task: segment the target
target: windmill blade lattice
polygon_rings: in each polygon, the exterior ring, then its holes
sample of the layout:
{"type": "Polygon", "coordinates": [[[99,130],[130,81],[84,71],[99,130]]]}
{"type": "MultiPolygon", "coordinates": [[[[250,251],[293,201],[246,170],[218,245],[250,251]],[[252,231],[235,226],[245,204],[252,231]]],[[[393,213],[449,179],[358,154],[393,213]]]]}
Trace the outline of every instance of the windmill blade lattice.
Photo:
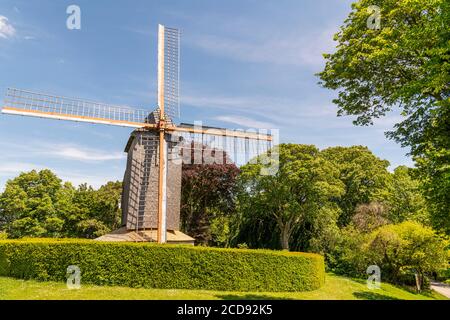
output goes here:
{"type": "Polygon", "coordinates": [[[179,146],[183,151],[183,162],[193,163],[192,154],[197,153],[204,164],[203,156],[213,157],[216,163],[234,163],[239,166],[247,163],[256,157],[269,152],[273,146],[272,140],[264,140],[226,135],[222,136],[199,133],[179,132],[175,134],[183,138],[183,144],[179,146]]]}
{"type": "Polygon", "coordinates": [[[164,102],[164,110],[167,115],[172,118],[180,118],[179,90],[180,62],[180,31],[177,29],[160,26],[163,38],[163,41],[160,40],[163,47],[163,64],[161,72],[163,72],[164,86],[163,90],[164,102]]]}
{"type": "Polygon", "coordinates": [[[73,98],[69,98],[11,88],[8,87],[4,101],[4,106],[1,113],[65,120],[77,121],[95,123],[138,128],[152,126],[146,123],[150,112],[148,110],[112,105],[73,98]]]}

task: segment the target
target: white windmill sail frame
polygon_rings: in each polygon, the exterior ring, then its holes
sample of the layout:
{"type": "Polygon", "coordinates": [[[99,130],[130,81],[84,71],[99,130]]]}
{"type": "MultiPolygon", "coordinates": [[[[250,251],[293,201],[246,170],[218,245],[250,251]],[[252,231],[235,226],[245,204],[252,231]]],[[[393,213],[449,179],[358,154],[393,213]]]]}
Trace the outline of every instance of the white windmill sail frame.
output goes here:
{"type": "Polygon", "coordinates": [[[141,128],[147,126],[146,122],[149,112],[148,110],[131,108],[131,107],[112,105],[75,98],[71,98],[40,93],[12,88],[8,88],[4,100],[4,105],[1,112],[5,114],[17,115],[64,120],[112,125],[136,128],[141,128]]]}
{"type": "Polygon", "coordinates": [[[178,29],[166,27],[159,24],[158,29],[158,106],[163,109],[165,114],[173,118],[180,118],[180,104],[179,100],[180,92],[180,32],[178,29]]]}

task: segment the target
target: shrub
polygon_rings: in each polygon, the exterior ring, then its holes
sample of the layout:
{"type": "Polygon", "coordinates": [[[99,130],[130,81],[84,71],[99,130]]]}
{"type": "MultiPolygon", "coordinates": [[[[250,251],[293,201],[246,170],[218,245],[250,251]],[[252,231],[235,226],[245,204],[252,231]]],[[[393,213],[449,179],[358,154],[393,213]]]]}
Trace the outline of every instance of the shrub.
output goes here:
{"type": "Polygon", "coordinates": [[[432,229],[415,222],[407,221],[399,224],[384,226],[372,233],[367,244],[370,258],[374,263],[379,265],[383,270],[388,271],[388,275],[395,281],[404,274],[414,274],[416,281],[416,289],[420,292],[422,288],[426,288],[427,284],[425,278],[426,275],[439,270],[447,266],[447,241],[441,237],[432,229]]]}
{"type": "Polygon", "coordinates": [[[399,224],[382,226],[367,234],[350,227],[343,230],[342,237],[339,250],[335,250],[336,261],[334,267],[334,271],[339,272],[343,271],[354,276],[366,276],[366,268],[370,265],[378,265],[382,272],[382,279],[391,282],[409,285],[414,283],[418,292],[427,287],[427,281],[425,277],[444,268],[448,267],[446,248],[448,242],[432,229],[415,222],[406,221],[399,224]]]}
{"type": "Polygon", "coordinates": [[[82,283],[101,285],[116,285],[133,287],[223,290],[238,291],[304,291],[318,289],[324,282],[324,262],[322,256],[314,254],[263,250],[225,249],[198,247],[190,247],[178,245],[163,245],[135,243],[109,243],[86,240],[26,239],[22,240],[0,240],[0,276],[9,276],[18,278],[51,281],[65,281],[67,266],[76,265],[81,269],[82,283]]]}

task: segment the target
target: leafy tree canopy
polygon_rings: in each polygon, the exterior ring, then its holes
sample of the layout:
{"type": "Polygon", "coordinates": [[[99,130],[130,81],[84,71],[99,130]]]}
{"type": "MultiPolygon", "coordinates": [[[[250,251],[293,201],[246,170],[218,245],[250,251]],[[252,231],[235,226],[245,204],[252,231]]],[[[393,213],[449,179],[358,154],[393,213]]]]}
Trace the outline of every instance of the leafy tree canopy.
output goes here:
{"type": "Polygon", "coordinates": [[[219,243],[225,246],[228,233],[228,218],[234,211],[235,198],[237,185],[236,180],[240,171],[234,164],[183,164],[182,171],[181,204],[181,224],[182,230],[196,239],[198,244],[219,243]]]}
{"type": "Polygon", "coordinates": [[[336,202],[343,211],[339,218],[339,226],[347,226],[351,219],[358,204],[367,204],[374,201],[380,201],[386,198],[390,186],[391,178],[388,170],[389,162],[378,158],[366,147],[360,146],[353,146],[351,147],[334,147],[325,149],[320,153],[323,157],[332,163],[335,168],[339,171],[339,179],[344,183],[345,187],[344,193],[339,197],[335,198],[336,202]]]}
{"type": "Polygon", "coordinates": [[[278,147],[279,155],[278,171],[273,175],[260,175],[263,163],[249,164],[241,168],[242,172],[241,179],[241,193],[239,201],[240,208],[243,212],[243,219],[251,224],[260,220],[272,220],[279,232],[279,243],[283,249],[289,249],[289,244],[296,229],[313,217],[330,206],[330,199],[341,195],[343,191],[343,185],[339,178],[339,172],[332,163],[320,156],[320,152],[315,146],[307,145],[282,144],[278,147]]]}
{"type": "Polygon", "coordinates": [[[95,238],[120,226],[120,217],[119,202],[121,191],[121,182],[110,182],[96,190],[85,185],[75,188],[69,182],[63,183],[51,170],[33,171],[21,174],[14,179],[8,181],[4,191],[0,196],[0,230],[4,231],[11,237],[17,238],[22,237],[78,237],[95,238]]]}
{"type": "Polygon", "coordinates": [[[319,76],[323,86],[340,92],[334,102],[338,107],[338,115],[356,115],[355,124],[365,125],[395,109],[399,109],[403,118],[388,135],[403,145],[411,148],[411,153],[416,161],[429,205],[432,210],[432,223],[450,234],[450,63],[450,2],[446,0],[359,0],[352,5],[352,10],[339,31],[334,38],[337,42],[337,50],[331,54],[325,54],[326,66],[319,76]],[[368,28],[367,23],[373,13],[370,9],[374,4],[380,8],[381,29],[368,28]]]}

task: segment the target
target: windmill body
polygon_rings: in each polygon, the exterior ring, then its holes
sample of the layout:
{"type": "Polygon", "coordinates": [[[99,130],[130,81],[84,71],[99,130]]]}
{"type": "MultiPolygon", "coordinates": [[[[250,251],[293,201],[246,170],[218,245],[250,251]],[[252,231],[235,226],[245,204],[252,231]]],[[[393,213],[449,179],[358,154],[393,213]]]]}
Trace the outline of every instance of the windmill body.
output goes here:
{"type": "MultiPolygon", "coordinates": [[[[127,152],[127,165],[123,181],[122,206],[122,225],[129,231],[145,229],[158,229],[158,200],[159,192],[157,187],[159,186],[159,134],[148,130],[137,129],[131,135],[126,147],[125,152],[127,152]]],[[[179,211],[180,213],[181,181],[181,172],[182,166],[178,146],[176,142],[168,142],[166,152],[167,157],[166,200],[166,217],[165,222],[167,230],[179,230],[180,222],[179,211]]],[[[172,141],[172,136],[165,137],[167,141],[172,141]]]]}
{"type": "MultiPolygon", "coordinates": [[[[187,124],[175,125],[173,119],[180,116],[179,99],[179,51],[180,35],[178,30],[159,25],[158,34],[158,103],[155,111],[106,104],[9,88],[6,94],[2,113],[6,114],[37,117],[130,127],[135,129],[131,134],[125,149],[127,156],[127,165],[124,176],[122,198],[122,228],[97,239],[107,241],[150,241],[193,244],[195,240],[179,231],[180,223],[181,173],[183,152],[190,155],[192,151],[200,146],[201,150],[209,137],[218,137],[235,142],[233,149],[236,151],[237,141],[243,141],[244,149],[248,149],[249,141],[256,141],[256,154],[269,150],[272,143],[272,135],[209,127],[203,128],[187,124]]],[[[210,147],[226,150],[226,145],[210,147]]]]}

